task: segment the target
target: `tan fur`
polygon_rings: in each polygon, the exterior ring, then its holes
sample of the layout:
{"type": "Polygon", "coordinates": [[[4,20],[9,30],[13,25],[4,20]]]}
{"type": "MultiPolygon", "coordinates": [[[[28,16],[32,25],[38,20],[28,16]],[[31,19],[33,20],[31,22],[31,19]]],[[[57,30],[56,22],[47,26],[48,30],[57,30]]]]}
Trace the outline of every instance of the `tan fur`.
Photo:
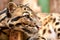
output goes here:
{"type": "MultiPolygon", "coordinates": [[[[36,25],[39,26],[39,25],[35,23],[38,21],[38,18],[34,13],[28,6],[24,5],[20,5],[16,7],[13,6],[12,8],[15,8],[11,10],[9,9],[9,11],[10,11],[12,16],[8,23],[7,22],[7,26],[9,26],[9,24],[13,24],[14,25],[14,30],[22,31],[28,35],[28,36],[32,36],[39,31],[38,30],[36,27],[36,25]],[[19,16],[24,16],[25,15],[29,15],[29,17],[33,20],[28,19],[30,18],[24,17],[19,19],[19,20],[12,22],[10,21],[13,19],[19,16]],[[31,32],[32,33],[28,33],[21,28],[25,28],[31,32]],[[21,26],[17,27],[19,26],[15,26],[17,23],[21,23],[21,26]],[[27,12],[27,13],[26,14],[26,12],[27,12]],[[30,25],[30,26],[29,27],[29,25],[30,25]]],[[[17,4],[11,3],[15,5],[17,4]]],[[[11,4],[10,2],[9,4],[11,4]]],[[[7,7],[9,8],[11,7],[7,7]]]]}
{"type": "Polygon", "coordinates": [[[57,34],[58,35],[59,32],[60,34],[60,31],[57,30],[60,28],[60,24],[54,25],[58,22],[60,22],[59,20],[60,18],[60,14],[56,13],[57,14],[53,13],[51,14],[50,14],[46,17],[43,19],[42,26],[39,31],[40,32],[38,32],[40,36],[39,40],[42,40],[41,36],[42,37],[46,39],[46,40],[50,40],[48,39],[53,40],[59,40],[60,36],[58,38],[57,34]],[[56,18],[56,20],[53,19],[56,18]],[[47,25],[46,23],[47,21],[47,25]],[[53,21],[54,21],[54,22],[53,23],[53,21]],[[45,24],[46,24],[46,25],[45,26],[45,24]],[[45,30],[45,31],[44,32],[44,30],[45,30]],[[55,30],[57,31],[54,31],[55,30]],[[44,34],[43,35],[43,33],[44,33],[44,34]]]}

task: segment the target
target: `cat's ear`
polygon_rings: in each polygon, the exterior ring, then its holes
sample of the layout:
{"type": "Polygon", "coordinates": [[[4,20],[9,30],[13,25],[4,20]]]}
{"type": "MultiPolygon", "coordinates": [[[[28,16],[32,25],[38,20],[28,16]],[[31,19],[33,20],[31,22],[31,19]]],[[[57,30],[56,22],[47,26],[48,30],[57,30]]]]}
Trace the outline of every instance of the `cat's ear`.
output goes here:
{"type": "Polygon", "coordinates": [[[9,12],[13,12],[17,7],[17,5],[15,3],[11,2],[8,3],[8,8],[9,12]]]}

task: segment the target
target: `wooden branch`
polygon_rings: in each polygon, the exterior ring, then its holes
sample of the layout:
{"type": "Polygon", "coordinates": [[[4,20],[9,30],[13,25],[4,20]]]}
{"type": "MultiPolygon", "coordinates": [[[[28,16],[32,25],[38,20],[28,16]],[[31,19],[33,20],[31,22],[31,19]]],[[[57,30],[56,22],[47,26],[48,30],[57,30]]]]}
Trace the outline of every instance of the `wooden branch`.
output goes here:
{"type": "Polygon", "coordinates": [[[23,33],[22,32],[14,31],[10,30],[9,39],[10,40],[23,40],[23,33]]]}

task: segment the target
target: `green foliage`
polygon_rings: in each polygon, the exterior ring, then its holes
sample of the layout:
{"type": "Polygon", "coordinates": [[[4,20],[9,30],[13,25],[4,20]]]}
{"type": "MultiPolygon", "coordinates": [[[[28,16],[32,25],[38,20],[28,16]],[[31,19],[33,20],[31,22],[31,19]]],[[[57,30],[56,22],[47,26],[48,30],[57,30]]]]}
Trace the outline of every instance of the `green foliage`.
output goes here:
{"type": "Polygon", "coordinates": [[[50,9],[49,2],[49,0],[38,0],[38,4],[41,6],[42,10],[42,12],[47,13],[49,13],[50,9]]]}

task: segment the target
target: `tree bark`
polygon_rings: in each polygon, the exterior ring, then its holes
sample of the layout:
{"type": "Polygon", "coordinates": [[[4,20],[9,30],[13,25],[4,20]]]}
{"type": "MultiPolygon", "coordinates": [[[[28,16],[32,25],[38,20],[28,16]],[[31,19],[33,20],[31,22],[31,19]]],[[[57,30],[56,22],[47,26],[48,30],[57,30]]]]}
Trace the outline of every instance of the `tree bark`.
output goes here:
{"type": "Polygon", "coordinates": [[[50,12],[53,13],[60,13],[60,0],[50,0],[50,12]]]}
{"type": "Polygon", "coordinates": [[[23,40],[23,36],[22,38],[23,34],[22,32],[14,31],[10,30],[9,36],[9,40],[23,40]]]}

